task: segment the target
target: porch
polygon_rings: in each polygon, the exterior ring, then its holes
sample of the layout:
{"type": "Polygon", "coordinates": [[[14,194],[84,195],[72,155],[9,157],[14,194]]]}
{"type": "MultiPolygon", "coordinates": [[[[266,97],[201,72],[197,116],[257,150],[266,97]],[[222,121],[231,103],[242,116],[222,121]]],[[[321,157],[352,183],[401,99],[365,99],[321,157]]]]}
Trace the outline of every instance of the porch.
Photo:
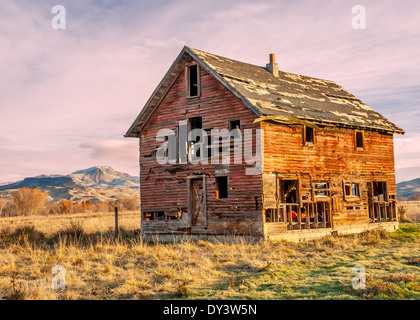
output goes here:
{"type": "Polygon", "coordinates": [[[265,224],[275,224],[282,225],[285,230],[319,229],[331,228],[331,202],[305,202],[301,205],[297,203],[287,203],[279,204],[277,208],[266,208],[264,211],[264,218],[265,224]]]}
{"type": "Polygon", "coordinates": [[[391,202],[383,201],[371,201],[369,205],[369,223],[398,222],[397,212],[397,208],[396,201],[389,201],[391,202]]]}

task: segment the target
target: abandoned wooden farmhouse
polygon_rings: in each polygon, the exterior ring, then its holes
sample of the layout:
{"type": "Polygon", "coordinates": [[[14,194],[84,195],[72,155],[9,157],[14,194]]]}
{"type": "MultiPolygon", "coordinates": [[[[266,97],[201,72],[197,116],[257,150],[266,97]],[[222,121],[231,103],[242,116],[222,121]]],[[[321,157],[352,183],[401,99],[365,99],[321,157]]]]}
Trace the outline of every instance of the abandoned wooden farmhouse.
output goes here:
{"type": "Polygon", "coordinates": [[[334,82],[280,71],[272,53],[266,67],[244,63],[191,48],[184,47],[127,132],[125,136],[139,138],[140,162],[141,229],[142,236],[168,240],[178,237],[206,238],[232,236],[300,241],[332,234],[354,233],[381,226],[390,231],[398,229],[393,139],[393,134],[405,134],[401,129],[334,82]],[[204,132],[202,136],[190,135],[198,130],[204,132]]]}

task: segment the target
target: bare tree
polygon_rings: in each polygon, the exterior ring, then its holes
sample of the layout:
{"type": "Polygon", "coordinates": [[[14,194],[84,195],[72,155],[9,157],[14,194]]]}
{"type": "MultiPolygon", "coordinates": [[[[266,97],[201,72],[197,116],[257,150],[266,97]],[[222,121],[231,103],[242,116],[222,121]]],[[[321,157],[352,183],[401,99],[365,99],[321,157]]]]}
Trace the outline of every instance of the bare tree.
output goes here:
{"type": "Polygon", "coordinates": [[[412,222],[412,220],[406,216],[408,215],[406,214],[408,210],[406,206],[404,205],[399,205],[398,207],[399,221],[402,222],[412,222]]]}
{"type": "Polygon", "coordinates": [[[40,214],[46,209],[48,198],[48,194],[45,192],[43,192],[39,189],[32,189],[24,187],[15,191],[11,192],[11,205],[14,215],[20,215],[27,216],[40,214]]]}
{"type": "Polygon", "coordinates": [[[6,211],[5,213],[6,210],[5,210],[9,202],[9,200],[6,196],[2,195],[0,195],[0,217],[4,215],[5,215],[6,211]]]}

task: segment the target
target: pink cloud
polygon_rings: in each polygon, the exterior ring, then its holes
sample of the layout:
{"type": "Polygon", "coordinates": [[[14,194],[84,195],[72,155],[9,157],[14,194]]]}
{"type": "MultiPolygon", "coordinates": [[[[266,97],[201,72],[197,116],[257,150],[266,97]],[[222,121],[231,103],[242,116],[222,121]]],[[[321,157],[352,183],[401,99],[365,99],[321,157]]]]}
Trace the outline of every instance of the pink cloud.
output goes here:
{"type": "Polygon", "coordinates": [[[407,142],[396,142],[397,169],[411,168],[420,156],[420,150],[406,151],[420,143],[419,115],[416,105],[420,98],[419,90],[407,90],[420,87],[420,31],[417,13],[420,8],[419,1],[409,1],[396,5],[394,1],[363,1],[368,13],[367,30],[356,31],[351,28],[352,4],[347,1],[242,1],[238,2],[210,1],[196,2],[181,0],[158,4],[154,1],[108,2],[106,6],[89,2],[80,3],[64,0],[61,4],[67,8],[67,29],[58,31],[51,29],[51,3],[44,1],[1,2],[0,7],[0,53],[0,74],[2,86],[0,86],[0,181],[42,173],[63,173],[108,161],[105,165],[114,165],[129,173],[138,172],[137,142],[122,137],[181,49],[184,44],[239,60],[265,66],[269,53],[275,52],[281,70],[334,80],[366,102],[372,107],[407,130],[407,142]]]}

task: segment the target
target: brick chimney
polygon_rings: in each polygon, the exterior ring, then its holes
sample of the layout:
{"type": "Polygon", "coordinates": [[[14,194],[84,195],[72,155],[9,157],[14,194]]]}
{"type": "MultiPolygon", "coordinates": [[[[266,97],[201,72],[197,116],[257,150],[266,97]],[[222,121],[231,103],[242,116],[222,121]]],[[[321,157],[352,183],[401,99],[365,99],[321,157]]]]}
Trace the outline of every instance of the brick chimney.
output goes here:
{"type": "Polygon", "coordinates": [[[266,65],[267,72],[268,71],[273,74],[273,75],[277,77],[278,75],[278,65],[279,64],[275,63],[275,54],[273,53],[272,52],[269,56],[270,61],[271,62],[266,65]]]}

